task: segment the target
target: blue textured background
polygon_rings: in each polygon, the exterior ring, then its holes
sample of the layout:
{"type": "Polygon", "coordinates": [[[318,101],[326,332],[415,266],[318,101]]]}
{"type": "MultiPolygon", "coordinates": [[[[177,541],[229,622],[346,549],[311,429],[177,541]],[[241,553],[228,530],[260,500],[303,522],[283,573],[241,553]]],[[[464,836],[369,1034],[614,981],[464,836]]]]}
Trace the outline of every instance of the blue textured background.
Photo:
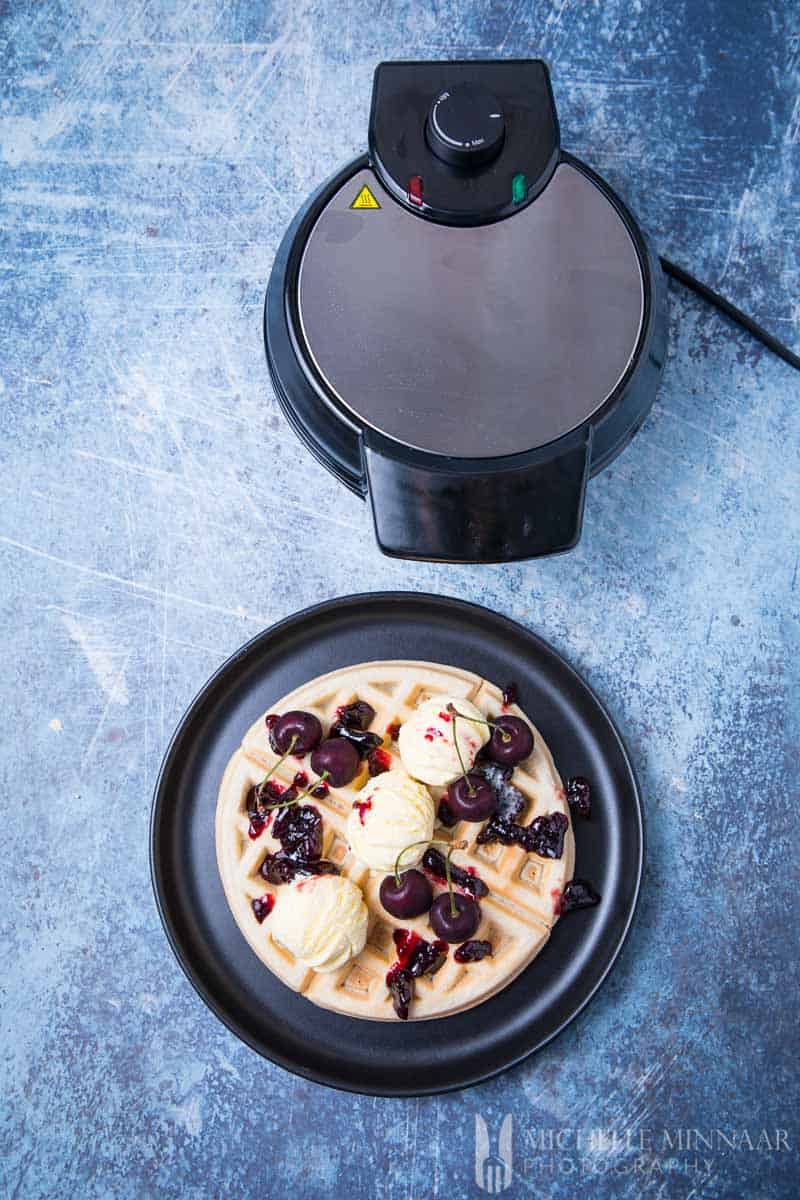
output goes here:
{"type": "Polygon", "coordinates": [[[797,947],[798,376],[694,299],[672,289],[671,348],[659,400],[633,445],[590,487],[583,541],[566,557],[510,567],[450,568],[386,561],[374,547],[368,510],[300,449],[271,396],[260,337],[263,294],[278,238],[302,199],[336,166],[364,148],[372,69],[382,57],[543,56],[550,61],[564,144],[609,177],[662,249],[799,344],[800,16],[792,4],[622,2],[494,5],[386,3],[48,3],[2,5],[0,109],[0,391],[3,400],[0,536],[4,630],[10,635],[0,683],[4,801],[2,940],[2,1184],[8,1196],[146,1197],[347,1196],[401,1199],[479,1195],[472,1178],[473,1115],[515,1114],[515,1196],[789,1197],[798,1194],[797,947]],[[206,1010],[172,960],[150,894],[146,833],[153,780],[172,728],[204,678],[247,637],[295,609],[349,591],[396,587],[439,591],[483,602],[540,631],[583,672],[616,716],[641,775],[648,816],[649,864],[640,917],[611,981],[571,1029],[524,1067],[473,1091],[415,1103],[344,1096],[288,1076],[242,1047],[206,1010]],[[662,1129],[787,1130],[792,1151],[660,1152],[662,1129]],[[654,1148],[571,1154],[535,1150],[536,1129],[653,1130],[654,1148]]]}

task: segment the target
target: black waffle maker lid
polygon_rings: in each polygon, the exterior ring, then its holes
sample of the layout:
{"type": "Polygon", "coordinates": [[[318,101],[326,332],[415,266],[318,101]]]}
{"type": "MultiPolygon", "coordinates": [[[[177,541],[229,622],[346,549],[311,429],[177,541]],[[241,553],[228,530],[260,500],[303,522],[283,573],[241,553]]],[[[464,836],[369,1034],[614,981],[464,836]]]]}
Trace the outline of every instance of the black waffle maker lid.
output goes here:
{"type": "Polygon", "coordinates": [[[546,65],[538,60],[382,63],[375,71],[368,150],[325,183],[303,206],[282,242],[272,271],[265,305],[265,343],[275,389],[289,421],[317,457],[349,487],[371,500],[377,540],[387,555],[455,562],[507,561],[567,550],[580,536],[587,477],[602,469],[626,445],[653,403],[663,363],[666,338],[666,288],[660,268],[628,210],[600,176],[560,148],[558,122],[546,65]]]}

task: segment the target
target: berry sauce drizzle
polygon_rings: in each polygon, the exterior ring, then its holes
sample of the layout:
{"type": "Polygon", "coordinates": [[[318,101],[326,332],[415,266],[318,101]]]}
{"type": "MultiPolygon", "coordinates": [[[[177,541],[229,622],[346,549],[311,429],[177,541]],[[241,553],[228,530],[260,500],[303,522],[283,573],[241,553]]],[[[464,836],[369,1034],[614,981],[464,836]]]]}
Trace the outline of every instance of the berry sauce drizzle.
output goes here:
{"type": "Polygon", "coordinates": [[[268,813],[264,816],[257,813],[251,817],[248,831],[248,835],[251,840],[257,840],[268,826],[272,817],[272,813],[268,813]]]}
{"type": "Polygon", "coordinates": [[[414,979],[424,974],[435,974],[446,961],[448,945],[439,939],[429,943],[413,930],[395,929],[393,936],[397,952],[397,960],[387,972],[386,983],[390,993],[395,1013],[402,1020],[408,1019],[410,1005],[414,995],[414,979]]]}
{"type": "Polygon", "coordinates": [[[447,942],[437,939],[430,943],[413,930],[398,928],[392,933],[398,959],[389,970],[387,977],[398,970],[407,970],[414,978],[430,972],[433,966],[437,971],[447,955],[448,949],[447,942]]]}
{"type": "Polygon", "coordinates": [[[275,902],[275,896],[270,893],[266,893],[259,898],[253,899],[251,903],[252,910],[258,923],[261,924],[274,908],[275,902]]]}
{"type": "Polygon", "coordinates": [[[592,907],[600,903],[601,897],[587,880],[575,878],[566,884],[562,894],[553,888],[554,913],[559,916],[572,911],[592,907]]]}
{"type": "Polygon", "coordinates": [[[372,801],[371,796],[362,801],[354,801],[352,807],[352,808],[358,812],[360,824],[363,826],[365,823],[365,813],[372,809],[372,801]]]}
{"type": "Polygon", "coordinates": [[[368,755],[368,769],[370,777],[374,777],[390,770],[392,762],[392,757],[387,751],[381,748],[377,748],[368,755]]]}
{"type": "MultiPolygon", "coordinates": [[[[450,874],[453,887],[476,898],[483,898],[488,894],[489,890],[487,886],[480,878],[475,868],[471,866],[461,868],[450,862],[450,874]]],[[[424,853],[421,867],[430,880],[442,886],[447,885],[445,858],[435,847],[429,847],[424,853]]]]}
{"type": "Polygon", "coordinates": [[[486,940],[472,940],[470,939],[458,946],[454,953],[454,957],[455,961],[462,964],[479,961],[488,956],[492,955],[493,951],[491,943],[486,940]]]}

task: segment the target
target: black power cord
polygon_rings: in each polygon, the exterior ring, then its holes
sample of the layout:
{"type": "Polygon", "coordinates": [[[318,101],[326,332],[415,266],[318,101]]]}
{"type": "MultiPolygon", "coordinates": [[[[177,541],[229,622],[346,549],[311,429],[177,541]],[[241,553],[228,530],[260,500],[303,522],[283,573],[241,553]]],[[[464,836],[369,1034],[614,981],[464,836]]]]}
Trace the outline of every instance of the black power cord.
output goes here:
{"type": "Polygon", "coordinates": [[[715,306],[728,317],[742,327],[774,353],[794,368],[800,370],[800,356],[791,350],[759,325],[751,318],[726,299],[709,287],[696,279],[682,268],[664,257],[659,258],[664,273],[693,291],[705,300],[715,306]]]}

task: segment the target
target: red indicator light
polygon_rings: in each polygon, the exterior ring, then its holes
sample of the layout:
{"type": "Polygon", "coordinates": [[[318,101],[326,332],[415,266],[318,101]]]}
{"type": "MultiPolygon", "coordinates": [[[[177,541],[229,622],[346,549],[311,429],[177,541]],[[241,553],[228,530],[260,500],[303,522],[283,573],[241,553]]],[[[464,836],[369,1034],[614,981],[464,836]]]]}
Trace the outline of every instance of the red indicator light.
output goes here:
{"type": "Polygon", "coordinates": [[[420,207],[423,202],[423,181],[421,175],[414,175],[409,178],[408,185],[408,198],[410,202],[420,207]]]}

